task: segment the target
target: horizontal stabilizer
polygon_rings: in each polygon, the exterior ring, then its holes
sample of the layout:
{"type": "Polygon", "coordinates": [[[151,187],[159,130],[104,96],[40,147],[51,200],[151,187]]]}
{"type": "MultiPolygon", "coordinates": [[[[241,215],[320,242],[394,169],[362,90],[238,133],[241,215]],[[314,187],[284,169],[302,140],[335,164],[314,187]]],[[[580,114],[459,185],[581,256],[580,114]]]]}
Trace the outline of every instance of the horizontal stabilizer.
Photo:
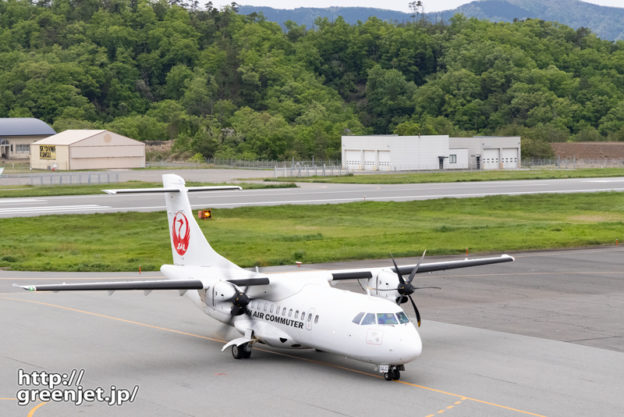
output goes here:
{"type": "Polygon", "coordinates": [[[129,290],[182,290],[203,289],[203,283],[199,280],[152,280],[148,281],[129,281],[86,283],[32,285],[18,286],[29,291],[81,291],[102,290],[106,291],[129,290]]]}
{"type": "MultiPolygon", "coordinates": [[[[102,191],[108,194],[129,194],[152,193],[165,193],[180,192],[180,188],[137,188],[135,189],[106,189],[102,191]]],[[[191,187],[185,188],[189,192],[212,191],[235,190],[242,190],[241,186],[203,186],[199,187],[191,187]]]]}

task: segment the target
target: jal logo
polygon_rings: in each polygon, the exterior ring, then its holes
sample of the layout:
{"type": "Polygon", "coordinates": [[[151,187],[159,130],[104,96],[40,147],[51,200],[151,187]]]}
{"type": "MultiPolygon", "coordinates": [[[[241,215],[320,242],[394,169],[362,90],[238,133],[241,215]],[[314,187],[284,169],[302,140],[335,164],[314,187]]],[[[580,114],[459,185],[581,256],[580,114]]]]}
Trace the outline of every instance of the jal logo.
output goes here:
{"type": "Polygon", "coordinates": [[[172,227],[173,244],[176,251],[179,255],[184,255],[188,248],[190,236],[190,232],[188,220],[182,211],[178,211],[174,217],[172,227]]]}

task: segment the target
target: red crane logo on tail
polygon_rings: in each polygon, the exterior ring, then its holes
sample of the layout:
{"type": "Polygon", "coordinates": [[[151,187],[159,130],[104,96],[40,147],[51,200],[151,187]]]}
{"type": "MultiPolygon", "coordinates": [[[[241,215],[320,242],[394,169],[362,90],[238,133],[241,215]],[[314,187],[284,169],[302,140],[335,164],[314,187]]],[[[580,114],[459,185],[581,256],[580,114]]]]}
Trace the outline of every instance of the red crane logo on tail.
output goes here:
{"type": "Polygon", "coordinates": [[[188,219],[182,211],[178,211],[175,215],[173,220],[172,229],[172,234],[174,247],[176,251],[179,255],[184,255],[188,249],[190,236],[190,232],[188,219]]]}

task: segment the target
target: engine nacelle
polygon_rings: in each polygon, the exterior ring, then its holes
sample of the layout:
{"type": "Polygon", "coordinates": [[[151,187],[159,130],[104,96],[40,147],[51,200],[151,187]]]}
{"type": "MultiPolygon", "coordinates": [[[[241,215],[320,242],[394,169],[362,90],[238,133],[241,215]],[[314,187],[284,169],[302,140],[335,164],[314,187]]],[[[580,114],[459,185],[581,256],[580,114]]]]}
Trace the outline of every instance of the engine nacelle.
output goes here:
{"type": "Polygon", "coordinates": [[[388,299],[394,302],[399,298],[402,297],[396,289],[399,285],[399,280],[396,274],[390,269],[383,269],[379,273],[368,280],[368,289],[371,295],[388,299]]]}
{"type": "Polygon", "coordinates": [[[200,299],[208,306],[214,308],[221,303],[227,302],[231,305],[232,298],[236,295],[236,288],[231,283],[223,281],[218,281],[211,285],[207,286],[205,290],[200,292],[200,299]]]}
{"type": "Polygon", "coordinates": [[[230,301],[236,293],[236,289],[233,284],[223,281],[219,281],[212,287],[215,304],[216,303],[230,301]]]}

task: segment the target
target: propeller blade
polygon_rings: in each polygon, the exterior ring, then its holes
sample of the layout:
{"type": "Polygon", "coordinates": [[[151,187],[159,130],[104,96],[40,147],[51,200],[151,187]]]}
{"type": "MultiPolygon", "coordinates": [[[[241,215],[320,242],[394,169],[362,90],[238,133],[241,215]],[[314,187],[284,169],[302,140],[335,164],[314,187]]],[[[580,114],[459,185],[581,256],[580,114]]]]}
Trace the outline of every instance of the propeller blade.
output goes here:
{"type": "Polygon", "coordinates": [[[421,319],[419,311],[416,305],[411,296],[408,296],[409,299],[414,309],[416,315],[418,326],[419,328],[421,325],[421,319]]]}
{"type": "Polygon", "coordinates": [[[392,254],[391,253],[391,258],[393,263],[398,277],[401,284],[405,284],[405,282],[401,274],[394,258],[392,254]]]}
{"type": "Polygon", "coordinates": [[[427,287],[414,287],[415,290],[424,289],[436,289],[441,290],[441,287],[429,286],[427,287]]]}
{"type": "Polygon", "coordinates": [[[418,270],[420,265],[424,260],[426,253],[426,249],[425,249],[422,254],[421,258],[415,267],[411,272],[408,279],[408,283],[412,284],[411,283],[415,276],[418,270]]]}

